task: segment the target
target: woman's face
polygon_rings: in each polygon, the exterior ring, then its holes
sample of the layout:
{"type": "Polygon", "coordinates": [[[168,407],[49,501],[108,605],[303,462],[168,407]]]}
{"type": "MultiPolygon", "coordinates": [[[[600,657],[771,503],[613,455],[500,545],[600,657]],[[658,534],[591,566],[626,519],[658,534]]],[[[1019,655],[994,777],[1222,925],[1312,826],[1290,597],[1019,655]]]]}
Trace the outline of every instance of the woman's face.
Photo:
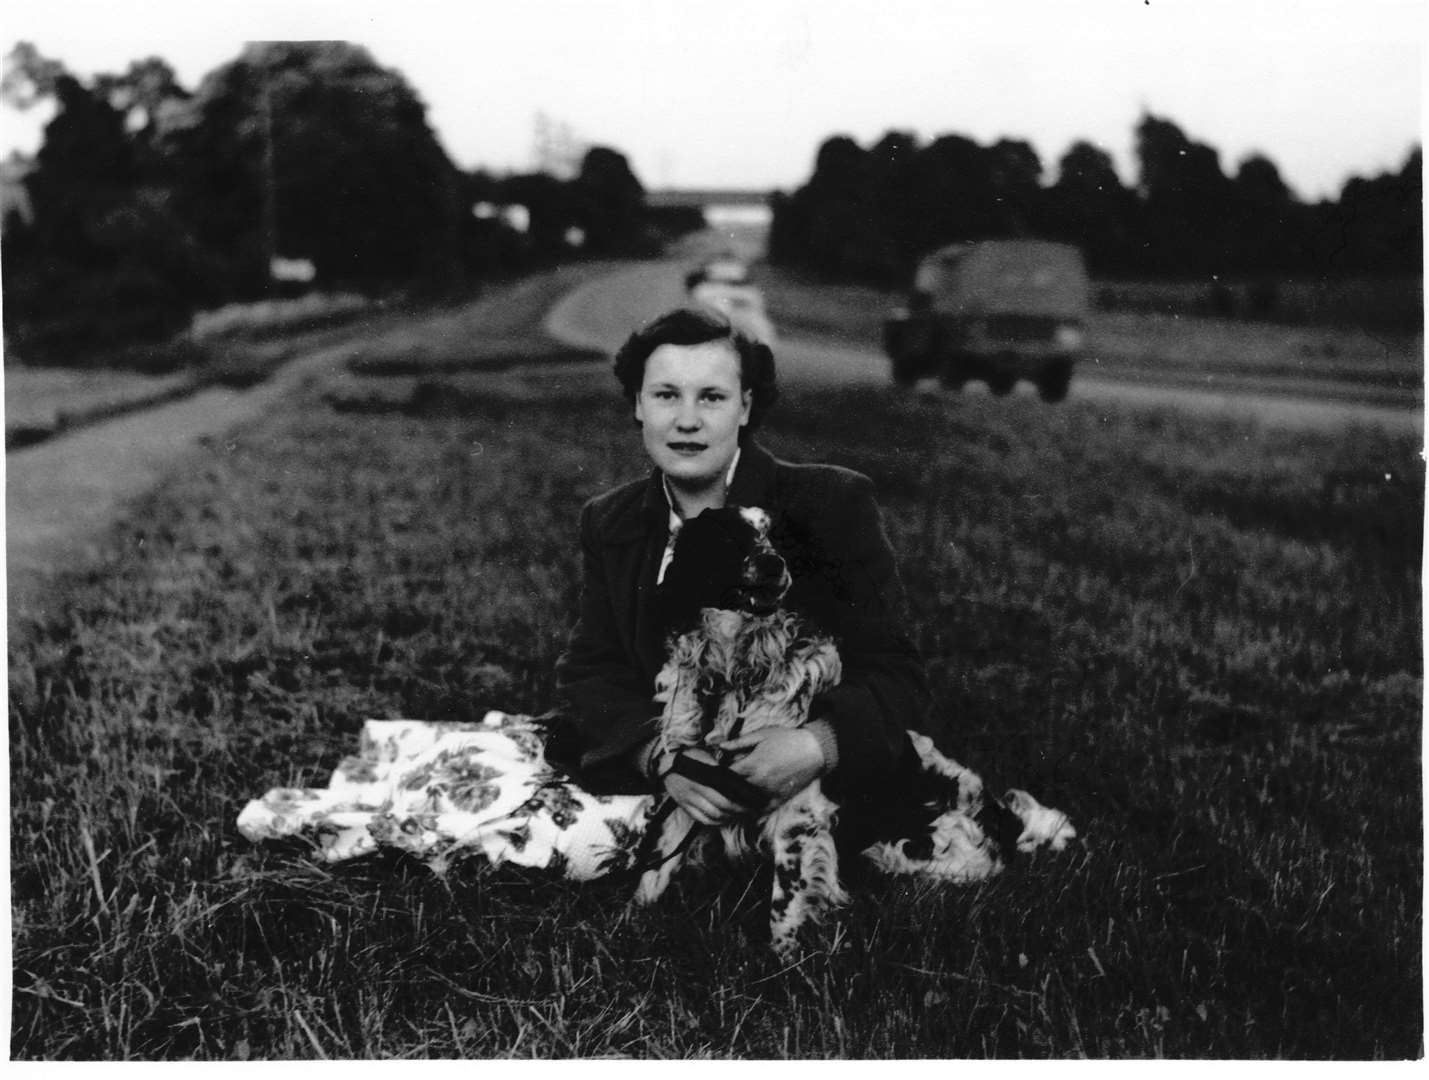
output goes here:
{"type": "Polygon", "coordinates": [[[751,395],[742,389],[738,358],[729,342],[714,341],[688,346],[665,344],[654,350],[646,361],[643,380],[635,405],[635,418],[642,424],[644,445],[653,462],[676,484],[696,489],[722,480],[737,450],[739,431],[749,420],[751,395]]]}

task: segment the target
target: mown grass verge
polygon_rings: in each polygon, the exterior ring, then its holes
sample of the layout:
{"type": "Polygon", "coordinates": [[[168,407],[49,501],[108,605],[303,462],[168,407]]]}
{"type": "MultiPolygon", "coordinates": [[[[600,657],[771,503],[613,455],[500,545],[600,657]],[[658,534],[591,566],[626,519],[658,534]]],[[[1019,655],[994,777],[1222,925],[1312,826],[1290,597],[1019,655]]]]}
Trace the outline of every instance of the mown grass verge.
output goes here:
{"type": "Polygon", "coordinates": [[[576,886],[510,870],[462,864],[442,879],[400,859],[321,869],[297,849],[249,847],[232,824],[244,801],[274,785],[323,783],[367,716],[449,718],[544,707],[578,587],[577,515],[583,499],[646,468],[608,373],[554,379],[541,398],[493,379],[488,390],[386,410],[336,411],[314,386],[146,501],[115,532],[107,563],[62,581],[64,614],[9,647],[15,1000],[11,1052],[17,1058],[581,1057],[615,1055],[736,1057],[1406,1057],[1421,1053],[1420,486],[1374,483],[1381,469],[1417,476],[1417,446],[1367,430],[1320,437],[1143,412],[972,397],[929,400],[883,392],[798,391],[771,419],[767,442],[780,455],[845,463],[875,478],[908,587],[910,625],[926,656],[949,748],[1000,787],[1016,783],[1072,815],[1087,844],[969,889],[871,878],[806,962],[783,970],[759,943],[762,889],[741,875],[693,874],[652,910],[632,910],[622,884],[576,886]]]}

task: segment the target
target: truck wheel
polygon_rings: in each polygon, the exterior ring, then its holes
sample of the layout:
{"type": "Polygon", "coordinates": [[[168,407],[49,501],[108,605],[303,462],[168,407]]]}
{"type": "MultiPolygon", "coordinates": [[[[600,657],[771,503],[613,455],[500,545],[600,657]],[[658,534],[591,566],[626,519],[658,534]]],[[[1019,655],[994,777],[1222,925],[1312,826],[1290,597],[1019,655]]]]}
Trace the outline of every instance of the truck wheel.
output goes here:
{"type": "Polygon", "coordinates": [[[1051,403],[1057,403],[1063,401],[1067,396],[1072,372],[1069,364],[1058,364],[1044,371],[1038,381],[1038,389],[1040,397],[1045,401],[1051,403]]]}
{"type": "Polygon", "coordinates": [[[913,387],[917,382],[918,374],[913,365],[907,360],[893,359],[891,366],[891,375],[894,383],[898,388],[908,389],[913,387]]]}
{"type": "Polygon", "coordinates": [[[891,375],[893,383],[902,388],[911,388],[924,373],[927,342],[931,329],[919,320],[905,319],[889,319],[884,322],[883,333],[884,350],[891,362],[891,375]]]}
{"type": "Polygon", "coordinates": [[[950,359],[945,361],[939,374],[940,382],[945,389],[956,391],[962,391],[968,379],[968,375],[962,364],[955,360],[950,359]]]}
{"type": "Polygon", "coordinates": [[[987,375],[986,380],[989,389],[993,395],[1001,397],[1010,394],[1017,380],[1015,376],[1001,372],[987,375]]]}

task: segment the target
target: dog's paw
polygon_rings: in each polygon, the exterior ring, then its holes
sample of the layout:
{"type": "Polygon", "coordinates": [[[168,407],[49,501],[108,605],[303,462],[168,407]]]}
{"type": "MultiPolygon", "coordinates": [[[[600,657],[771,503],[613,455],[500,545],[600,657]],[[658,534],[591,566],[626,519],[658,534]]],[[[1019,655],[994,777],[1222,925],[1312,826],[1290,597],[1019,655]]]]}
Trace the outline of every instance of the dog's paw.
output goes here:
{"type": "Polygon", "coordinates": [[[1053,851],[1062,851],[1078,834],[1066,814],[1041,804],[1027,792],[1017,789],[1010,789],[1004,797],[1003,804],[1023,822],[1023,828],[1015,844],[1020,852],[1029,853],[1045,847],[1053,851]]]}
{"type": "Polygon", "coordinates": [[[662,873],[658,870],[649,870],[642,874],[638,882],[634,895],[635,903],[642,905],[650,905],[660,898],[666,890],[670,881],[670,875],[662,873]]]}

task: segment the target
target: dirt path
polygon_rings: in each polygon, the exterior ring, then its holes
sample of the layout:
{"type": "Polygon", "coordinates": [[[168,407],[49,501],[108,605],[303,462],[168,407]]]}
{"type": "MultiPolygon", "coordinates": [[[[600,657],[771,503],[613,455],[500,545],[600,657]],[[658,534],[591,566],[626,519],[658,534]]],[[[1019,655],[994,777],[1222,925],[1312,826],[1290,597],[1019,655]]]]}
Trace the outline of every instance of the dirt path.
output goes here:
{"type": "Polygon", "coordinates": [[[257,388],[241,391],[216,387],[190,397],[78,430],[6,456],[6,532],[8,628],[12,634],[22,622],[46,615],[47,579],[56,569],[82,565],[94,559],[105,534],[128,503],[153,488],[163,477],[199,455],[205,440],[221,439],[224,433],[263,414],[304,383],[339,372],[358,345],[349,343],[307,354],[289,364],[257,388]]]}
{"type": "Polygon", "coordinates": [[[279,406],[299,388],[316,381],[333,382],[346,377],[348,359],[374,350],[452,356],[484,339],[542,341],[542,320],[555,300],[581,281],[610,271],[611,264],[583,263],[559,268],[494,288],[470,303],[402,318],[396,315],[344,334],[325,334],[317,346],[296,356],[258,387],[242,391],[218,388],[203,390],[185,398],[70,431],[5,455],[7,629],[12,635],[49,613],[51,577],[59,571],[94,562],[109,531],[128,505],[201,454],[224,434],[279,406]]]}

